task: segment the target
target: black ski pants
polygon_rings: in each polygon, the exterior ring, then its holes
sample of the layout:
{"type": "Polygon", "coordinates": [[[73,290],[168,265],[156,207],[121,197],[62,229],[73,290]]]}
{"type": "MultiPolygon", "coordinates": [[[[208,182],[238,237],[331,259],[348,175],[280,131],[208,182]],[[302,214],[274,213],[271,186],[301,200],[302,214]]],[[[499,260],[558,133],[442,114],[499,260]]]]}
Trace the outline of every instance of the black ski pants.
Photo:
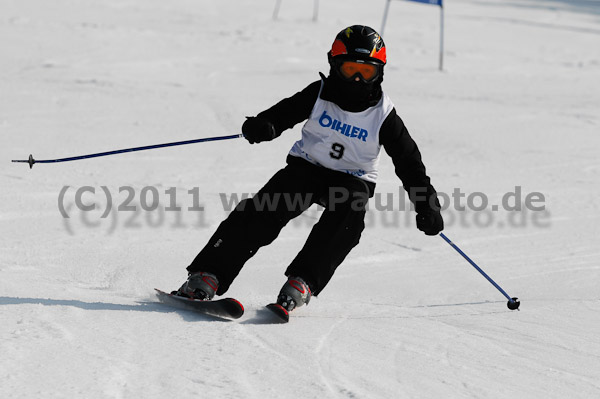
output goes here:
{"type": "Polygon", "coordinates": [[[222,223],[188,268],[188,272],[209,272],[215,274],[219,281],[218,296],[225,293],[244,265],[260,248],[273,242],[286,224],[316,203],[325,207],[318,222],[314,225],[304,246],[287,268],[285,275],[299,277],[306,281],[314,295],[318,295],[327,284],[337,268],[358,242],[364,228],[365,208],[374,186],[356,177],[314,165],[297,158],[275,174],[255,196],[241,201],[222,223]]]}

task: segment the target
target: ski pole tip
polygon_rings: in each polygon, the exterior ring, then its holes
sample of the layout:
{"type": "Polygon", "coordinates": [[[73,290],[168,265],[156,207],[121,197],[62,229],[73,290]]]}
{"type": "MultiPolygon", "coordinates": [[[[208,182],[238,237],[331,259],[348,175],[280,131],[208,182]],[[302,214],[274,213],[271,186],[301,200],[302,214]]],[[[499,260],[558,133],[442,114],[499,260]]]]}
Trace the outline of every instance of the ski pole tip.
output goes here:
{"type": "Polygon", "coordinates": [[[26,160],[12,160],[12,162],[17,163],[28,163],[31,169],[36,162],[32,155],[33,154],[30,154],[28,159],[26,160]]]}
{"type": "Polygon", "coordinates": [[[520,302],[518,298],[516,297],[512,297],[507,303],[507,307],[511,310],[518,310],[520,305],[520,302]]]}

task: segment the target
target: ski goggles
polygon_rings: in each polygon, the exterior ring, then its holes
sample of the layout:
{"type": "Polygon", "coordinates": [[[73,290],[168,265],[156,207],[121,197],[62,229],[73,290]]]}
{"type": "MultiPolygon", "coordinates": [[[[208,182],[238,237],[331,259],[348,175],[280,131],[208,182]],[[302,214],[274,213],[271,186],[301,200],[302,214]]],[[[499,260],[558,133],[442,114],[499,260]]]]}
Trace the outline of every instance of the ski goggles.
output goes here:
{"type": "Polygon", "coordinates": [[[367,63],[358,61],[343,61],[339,63],[338,68],[340,75],[345,79],[349,81],[354,80],[358,77],[360,79],[361,77],[364,82],[370,82],[376,79],[379,75],[379,66],[375,64],[371,63],[367,63]]]}

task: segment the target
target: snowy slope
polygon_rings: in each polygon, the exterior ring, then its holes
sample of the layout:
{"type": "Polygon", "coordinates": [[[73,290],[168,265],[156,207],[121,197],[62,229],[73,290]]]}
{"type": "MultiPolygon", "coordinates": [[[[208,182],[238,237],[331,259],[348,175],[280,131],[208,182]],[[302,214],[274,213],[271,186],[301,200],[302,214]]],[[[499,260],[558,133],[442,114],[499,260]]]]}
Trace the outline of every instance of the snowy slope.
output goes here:
{"type": "MultiPolygon", "coordinates": [[[[307,307],[296,310],[289,325],[267,324],[262,307],[274,299],[284,279],[283,273],[319,215],[313,208],[287,227],[272,246],[262,249],[247,265],[228,293],[246,304],[246,315],[237,322],[221,322],[161,306],[154,297],[152,288],[174,289],[185,280],[185,268],[226,214],[219,194],[254,193],[283,164],[288,150],[299,134],[299,126],[273,142],[250,146],[242,139],[142,152],[54,165],[9,163],[13,159],[62,157],[157,143],[238,133],[243,119],[298,91],[328,69],[325,53],[339,29],[358,22],[380,28],[384,2],[321,1],[318,22],[312,22],[312,2],[283,2],[277,22],[270,19],[275,2],[235,1],[3,0],[0,5],[0,158],[3,164],[0,174],[0,397],[47,398],[211,397],[228,398],[465,398],[600,398],[600,227],[600,135],[600,3],[592,0],[446,1],[446,71],[437,71],[439,9],[433,6],[393,1],[384,37],[389,57],[384,86],[421,149],[433,183],[439,192],[485,193],[491,207],[518,186],[524,196],[537,192],[544,196],[545,211],[445,211],[446,233],[512,295],[522,298],[521,312],[507,311],[504,298],[440,238],[423,236],[413,225],[414,213],[371,210],[365,235],[324,292],[307,307]],[[120,205],[127,196],[119,187],[131,187],[138,212],[113,211],[105,219],[103,185],[120,205]],[[97,203],[96,211],[80,212],[74,204],[77,188],[94,187],[97,194],[83,193],[84,204],[97,203]],[[140,195],[158,192],[161,208],[152,212],[141,210],[140,195]],[[168,213],[171,188],[183,210],[168,213]],[[58,205],[62,188],[66,191],[62,202],[71,218],[62,218],[58,205]],[[206,212],[189,211],[195,198],[206,212]]],[[[383,155],[378,192],[400,202],[399,187],[390,160],[383,155]]]]}

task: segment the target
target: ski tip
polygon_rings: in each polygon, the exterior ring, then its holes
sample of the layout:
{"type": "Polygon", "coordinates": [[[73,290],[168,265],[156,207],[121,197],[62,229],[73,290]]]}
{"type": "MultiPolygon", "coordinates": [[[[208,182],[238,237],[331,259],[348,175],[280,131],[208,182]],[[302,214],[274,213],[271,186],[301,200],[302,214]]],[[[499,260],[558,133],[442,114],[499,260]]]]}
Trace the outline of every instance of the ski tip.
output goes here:
{"type": "Polygon", "coordinates": [[[266,304],[266,308],[270,310],[276,315],[278,316],[282,323],[286,323],[289,322],[289,312],[284,308],[280,305],[276,303],[272,303],[267,305],[266,304]]]}
{"type": "Polygon", "coordinates": [[[238,319],[242,317],[245,311],[243,304],[239,301],[233,298],[226,298],[222,300],[225,301],[229,303],[228,309],[230,314],[231,318],[236,319],[238,319]]]}
{"type": "Polygon", "coordinates": [[[210,300],[200,300],[176,295],[176,290],[170,293],[156,288],[154,289],[159,301],[182,309],[195,311],[201,313],[206,314],[220,318],[229,319],[238,319],[242,317],[244,313],[244,308],[241,302],[233,298],[229,298],[210,300]]]}
{"type": "Polygon", "coordinates": [[[233,298],[227,298],[225,299],[231,302],[236,304],[241,309],[242,313],[244,312],[244,308],[243,304],[239,301],[233,298]]]}

